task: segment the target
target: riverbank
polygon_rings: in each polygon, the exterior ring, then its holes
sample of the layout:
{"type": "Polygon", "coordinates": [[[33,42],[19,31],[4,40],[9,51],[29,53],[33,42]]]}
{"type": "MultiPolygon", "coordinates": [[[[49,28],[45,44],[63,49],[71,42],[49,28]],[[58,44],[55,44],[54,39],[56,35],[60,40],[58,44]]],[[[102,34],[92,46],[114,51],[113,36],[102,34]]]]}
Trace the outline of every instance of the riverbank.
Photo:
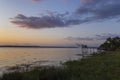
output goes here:
{"type": "Polygon", "coordinates": [[[120,80],[120,51],[115,51],[113,52],[106,52],[98,54],[95,54],[91,56],[89,56],[79,60],[69,61],[65,62],[61,68],[61,66],[59,67],[53,67],[55,66],[50,67],[46,66],[48,67],[37,67],[31,70],[25,69],[27,70],[21,71],[18,69],[17,71],[9,73],[4,73],[3,77],[0,80],[27,80],[25,79],[30,80],[120,80]]]}

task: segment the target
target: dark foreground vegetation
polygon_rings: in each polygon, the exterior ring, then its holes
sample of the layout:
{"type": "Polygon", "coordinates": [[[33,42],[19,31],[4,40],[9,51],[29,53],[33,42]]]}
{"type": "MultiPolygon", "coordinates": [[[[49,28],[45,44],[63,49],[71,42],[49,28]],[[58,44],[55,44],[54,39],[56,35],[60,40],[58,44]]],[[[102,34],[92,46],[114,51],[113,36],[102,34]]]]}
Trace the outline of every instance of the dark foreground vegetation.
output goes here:
{"type": "Polygon", "coordinates": [[[109,51],[111,52],[104,52],[100,54],[95,54],[91,56],[84,58],[80,60],[69,61],[65,63],[64,63],[62,67],[41,67],[33,68],[35,69],[29,71],[29,70],[22,71],[22,72],[18,70],[14,72],[9,73],[5,73],[1,78],[0,80],[120,80],[120,51],[113,51],[115,52],[109,51]]]}

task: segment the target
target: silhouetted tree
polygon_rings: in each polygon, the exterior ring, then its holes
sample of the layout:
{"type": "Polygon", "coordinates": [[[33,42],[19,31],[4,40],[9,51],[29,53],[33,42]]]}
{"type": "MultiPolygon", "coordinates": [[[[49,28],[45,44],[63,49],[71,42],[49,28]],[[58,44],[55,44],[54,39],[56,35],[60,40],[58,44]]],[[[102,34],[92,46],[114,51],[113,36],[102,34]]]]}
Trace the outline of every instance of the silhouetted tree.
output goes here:
{"type": "Polygon", "coordinates": [[[99,49],[109,51],[113,51],[120,48],[120,37],[116,37],[112,38],[111,37],[107,38],[105,42],[101,45],[100,45],[99,49]]]}

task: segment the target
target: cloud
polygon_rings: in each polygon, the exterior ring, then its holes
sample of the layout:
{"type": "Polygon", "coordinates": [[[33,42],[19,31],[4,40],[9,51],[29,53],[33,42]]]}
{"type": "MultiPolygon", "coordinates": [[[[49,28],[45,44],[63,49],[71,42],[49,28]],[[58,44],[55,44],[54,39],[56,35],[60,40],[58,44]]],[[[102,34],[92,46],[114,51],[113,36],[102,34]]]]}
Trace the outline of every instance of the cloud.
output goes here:
{"type": "MultiPolygon", "coordinates": [[[[48,28],[63,27],[67,27],[71,25],[77,25],[90,22],[97,21],[103,21],[111,19],[118,19],[120,16],[120,9],[119,11],[120,5],[120,0],[81,0],[81,5],[72,13],[65,12],[64,14],[59,14],[61,13],[55,12],[47,11],[47,15],[43,15],[39,17],[35,17],[31,16],[29,17],[25,15],[21,14],[19,14],[13,18],[12,18],[11,22],[19,26],[20,27],[31,28],[35,29],[48,28]]],[[[35,1],[43,1],[41,0],[32,0],[35,1]]]]}
{"type": "Polygon", "coordinates": [[[64,39],[73,43],[86,44],[90,46],[98,46],[102,44],[108,37],[120,37],[120,34],[113,34],[107,33],[103,33],[101,34],[97,34],[92,36],[86,37],[79,37],[79,36],[77,37],[71,36],[64,39]]]}
{"type": "Polygon", "coordinates": [[[16,17],[12,18],[12,21],[11,22],[17,25],[19,25],[19,27],[31,28],[36,29],[47,28],[62,27],[66,26],[66,23],[65,23],[63,18],[64,14],[60,14],[54,15],[50,14],[52,15],[47,15],[39,17],[31,17],[33,16],[29,17],[28,17],[22,14],[18,14],[16,17]]]}
{"type": "Polygon", "coordinates": [[[93,0],[80,0],[82,4],[90,4],[95,1],[93,0]]]}
{"type": "Polygon", "coordinates": [[[46,0],[32,0],[30,1],[37,2],[44,1],[46,0]]]}
{"type": "Polygon", "coordinates": [[[70,41],[103,41],[107,39],[109,37],[117,37],[115,36],[120,37],[120,35],[118,34],[112,34],[108,33],[104,33],[99,35],[98,34],[90,37],[67,37],[66,39],[70,41]]]}
{"type": "MultiPolygon", "coordinates": [[[[30,1],[36,2],[47,1],[53,1],[51,0],[32,0],[30,1]]],[[[60,1],[68,3],[74,0],[58,0],[60,1]]]]}
{"type": "Polygon", "coordinates": [[[67,22],[72,25],[77,25],[90,22],[97,21],[95,22],[99,21],[103,21],[111,19],[118,19],[120,16],[120,9],[119,11],[120,4],[120,0],[81,0],[81,4],[78,9],[75,10],[75,12],[73,12],[72,18],[69,20],[67,22]]]}
{"type": "Polygon", "coordinates": [[[89,21],[97,20],[101,20],[113,18],[120,17],[120,9],[119,11],[120,4],[120,0],[82,0],[82,1],[89,2],[90,1],[91,3],[92,4],[87,4],[79,7],[76,11],[76,14],[84,16],[82,15],[84,15],[85,20],[86,19],[89,19],[89,21]]]}
{"type": "Polygon", "coordinates": [[[65,39],[72,41],[84,41],[82,40],[86,41],[90,41],[94,39],[93,38],[87,37],[68,37],[65,39]]]}
{"type": "Polygon", "coordinates": [[[42,0],[31,0],[37,2],[42,0]]]}

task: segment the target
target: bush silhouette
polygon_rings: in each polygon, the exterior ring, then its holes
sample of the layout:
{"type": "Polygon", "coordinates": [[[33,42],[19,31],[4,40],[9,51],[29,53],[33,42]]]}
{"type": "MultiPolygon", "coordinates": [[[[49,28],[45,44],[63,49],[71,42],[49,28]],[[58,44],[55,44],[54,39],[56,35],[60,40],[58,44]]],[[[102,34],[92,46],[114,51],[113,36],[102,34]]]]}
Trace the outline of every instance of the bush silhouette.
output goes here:
{"type": "Polygon", "coordinates": [[[99,49],[101,50],[110,51],[114,51],[120,48],[120,38],[118,37],[113,37],[115,38],[108,37],[110,38],[107,38],[105,42],[101,45],[100,45],[99,49]]]}

